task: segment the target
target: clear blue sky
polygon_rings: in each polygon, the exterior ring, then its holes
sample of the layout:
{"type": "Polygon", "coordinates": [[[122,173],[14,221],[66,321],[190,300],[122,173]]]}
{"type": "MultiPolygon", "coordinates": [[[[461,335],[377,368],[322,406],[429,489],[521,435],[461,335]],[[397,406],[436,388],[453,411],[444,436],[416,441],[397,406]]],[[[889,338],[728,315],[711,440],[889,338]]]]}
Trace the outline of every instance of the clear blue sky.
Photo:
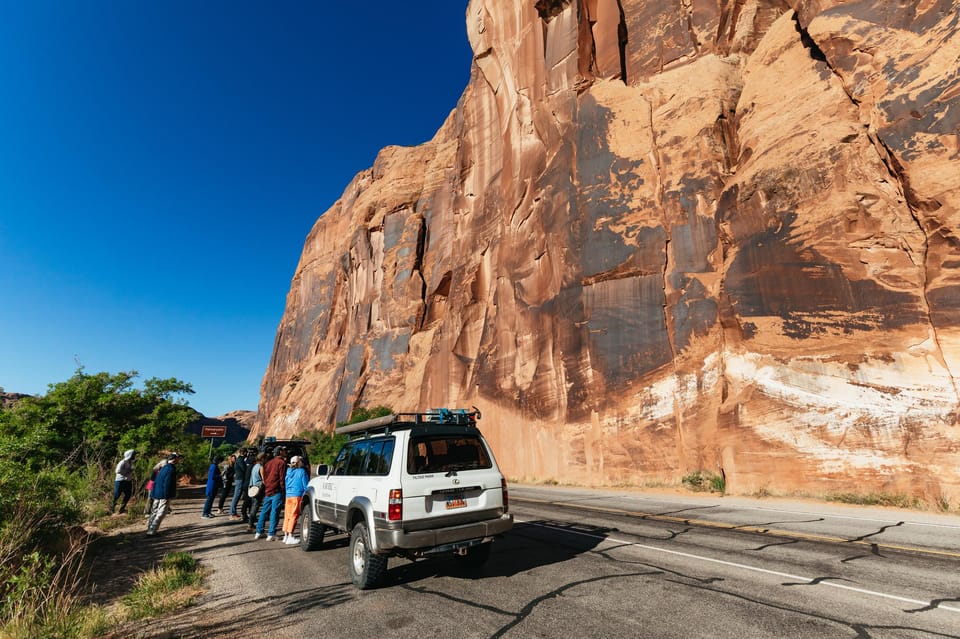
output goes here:
{"type": "Polygon", "coordinates": [[[0,387],[9,392],[45,394],[48,384],[68,379],[80,363],[88,373],[137,370],[142,379],[176,377],[194,386],[188,403],[210,417],[235,409],[255,409],[289,286],[307,232],[358,172],[370,167],[378,150],[388,144],[413,145],[429,140],[455,105],[469,78],[471,58],[465,27],[466,0],[423,0],[411,3],[302,1],[290,2],[39,0],[0,2],[0,387]]]}

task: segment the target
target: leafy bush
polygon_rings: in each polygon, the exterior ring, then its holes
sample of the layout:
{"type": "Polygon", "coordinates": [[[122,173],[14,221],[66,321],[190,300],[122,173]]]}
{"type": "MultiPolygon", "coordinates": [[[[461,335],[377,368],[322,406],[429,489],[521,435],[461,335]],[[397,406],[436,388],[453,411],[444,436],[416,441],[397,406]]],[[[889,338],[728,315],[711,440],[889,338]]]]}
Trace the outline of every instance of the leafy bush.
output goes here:
{"type": "Polygon", "coordinates": [[[73,637],[83,627],[102,623],[102,616],[78,605],[80,564],[88,542],[79,532],[79,522],[104,515],[112,493],[113,469],[125,448],[138,451],[137,476],[145,479],[162,450],[195,450],[201,439],[184,434],[184,428],[197,414],[176,396],[193,392],[190,385],[174,379],[147,379],[141,389],[133,388],[137,372],[86,374],[81,367],[68,381],[51,385],[45,396],[23,398],[11,408],[0,407],[0,635],[15,637],[73,637]]]}
{"type": "Polygon", "coordinates": [[[681,480],[681,484],[691,490],[698,492],[714,492],[725,493],[725,480],[723,476],[712,473],[708,471],[695,471],[684,476],[681,480]]]}
{"type": "MultiPolygon", "coordinates": [[[[349,438],[345,435],[339,435],[322,431],[305,431],[297,437],[308,441],[307,452],[312,463],[317,464],[331,463],[339,451],[349,438]]],[[[349,421],[336,423],[338,427],[392,414],[392,409],[384,406],[377,406],[372,408],[358,408],[354,410],[349,421]]]]}
{"type": "Polygon", "coordinates": [[[323,431],[306,431],[298,435],[300,439],[308,440],[307,453],[312,464],[328,464],[332,462],[336,454],[347,440],[347,436],[334,434],[323,431]]]}
{"type": "Polygon", "coordinates": [[[389,415],[393,413],[392,409],[384,406],[378,406],[370,408],[360,407],[354,409],[349,420],[345,422],[338,422],[336,426],[340,426],[357,423],[368,420],[389,415]]]}

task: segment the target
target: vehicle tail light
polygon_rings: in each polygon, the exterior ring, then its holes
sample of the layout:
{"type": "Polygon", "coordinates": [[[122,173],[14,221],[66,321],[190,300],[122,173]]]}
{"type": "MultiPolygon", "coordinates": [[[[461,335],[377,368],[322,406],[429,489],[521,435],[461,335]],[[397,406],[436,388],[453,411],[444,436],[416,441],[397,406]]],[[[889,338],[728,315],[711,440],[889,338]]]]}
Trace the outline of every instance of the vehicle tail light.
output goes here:
{"type": "Polygon", "coordinates": [[[508,512],[509,504],[509,499],[508,492],[507,483],[505,478],[501,478],[502,498],[503,504],[503,508],[504,512],[508,512]]]}
{"type": "Polygon", "coordinates": [[[388,508],[388,521],[398,521],[402,520],[402,512],[403,508],[402,503],[402,489],[393,489],[389,491],[388,508]]]}

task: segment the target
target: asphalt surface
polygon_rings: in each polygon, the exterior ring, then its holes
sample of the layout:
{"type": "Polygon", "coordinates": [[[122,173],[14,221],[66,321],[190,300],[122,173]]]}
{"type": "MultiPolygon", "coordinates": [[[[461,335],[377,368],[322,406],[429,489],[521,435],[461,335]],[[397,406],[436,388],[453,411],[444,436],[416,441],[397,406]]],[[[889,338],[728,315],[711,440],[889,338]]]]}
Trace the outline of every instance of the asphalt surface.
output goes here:
{"type": "Polygon", "coordinates": [[[347,569],[347,540],[345,535],[328,536],[322,550],[305,554],[299,547],[253,539],[244,525],[229,522],[227,517],[201,520],[199,499],[181,502],[160,535],[148,543],[192,551],[211,572],[206,582],[208,593],[197,607],[130,632],[130,636],[157,637],[526,637],[727,637],[739,639],[775,637],[874,638],[960,637],[960,517],[891,509],[875,509],[806,502],[521,486],[509,488],[516,527],[495,544],[490,561],[479,573],[469,574],[453,557],[414,561],[391,557],[385,586],[361,593],[351,585],[347,569]]]}

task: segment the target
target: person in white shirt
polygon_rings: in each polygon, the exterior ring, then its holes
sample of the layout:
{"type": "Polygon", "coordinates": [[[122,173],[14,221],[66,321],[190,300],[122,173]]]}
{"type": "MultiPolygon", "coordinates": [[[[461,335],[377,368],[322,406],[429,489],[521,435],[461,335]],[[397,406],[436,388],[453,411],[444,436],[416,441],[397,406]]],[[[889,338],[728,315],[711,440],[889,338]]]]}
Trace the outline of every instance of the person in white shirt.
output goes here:
{"type": "Polygon", "coordinates": [[[117,503],[122,494],[123,497],[118,514],[124,514],[129,500],[132,496],[134,473],[134,462],[136,451],[132,449],[124,451],[123,459],[116,465],[115,473],[115,477],[113,501],[111,507],[111,515],[116,509],[117,503]]]}

